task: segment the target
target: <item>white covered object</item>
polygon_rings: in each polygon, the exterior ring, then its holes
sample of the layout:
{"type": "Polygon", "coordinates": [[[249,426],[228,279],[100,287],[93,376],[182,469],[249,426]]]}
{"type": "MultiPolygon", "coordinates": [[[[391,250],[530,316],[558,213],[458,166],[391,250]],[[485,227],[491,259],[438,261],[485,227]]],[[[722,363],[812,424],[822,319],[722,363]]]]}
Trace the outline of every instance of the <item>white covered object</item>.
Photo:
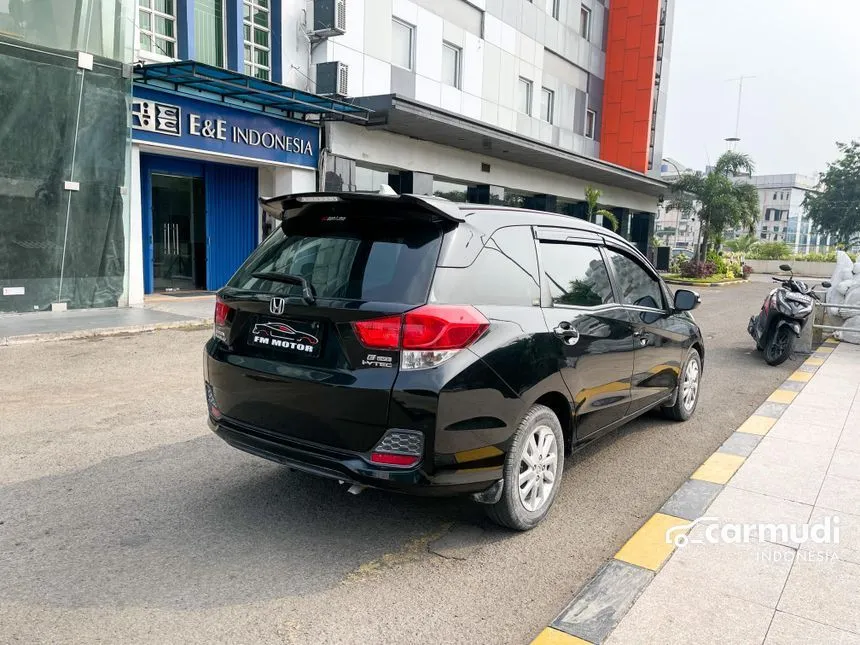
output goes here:
{"type": "MultiPolygon", "coordinates": [[[[856,307],[860,307],[860,281],[852,284],[851,288],[847,291],[842,304],[848,305],[856,307]]],[[[847,319],[860,316],[860,310],[853,310],[840,308],[835,311],[837,311],[837,315],[845,319],[847,319]]]]}
{"type": "Polygon", "coordinates": [[[828,303],[842,304],[847,288],[841,291],[842,284],[846,282],[853,282],[858,276],[853,275],[854,264],[846,252],[839,250],[836,255],[836,266],[832,275],[830,282],[832,286],[828,289],[827,298],[828,303]]]}
{"type": "Polygon", "coordinates": [[[839,339],[854,344],[860,344],[860,316],[854,316],[844,322],[844,325],[847,329],[843,331],[836,332],[835,336],[839,339]]]}

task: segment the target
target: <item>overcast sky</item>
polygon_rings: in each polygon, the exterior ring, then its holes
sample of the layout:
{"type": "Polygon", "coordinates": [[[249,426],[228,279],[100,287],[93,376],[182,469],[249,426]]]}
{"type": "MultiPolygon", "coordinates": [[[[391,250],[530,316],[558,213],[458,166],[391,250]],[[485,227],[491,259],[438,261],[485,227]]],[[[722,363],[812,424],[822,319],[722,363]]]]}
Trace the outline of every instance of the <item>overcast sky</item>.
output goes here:
{"type": "Polygon", "coordinates": [[[676,8],[670,74],[664,154],[691,168],[703,169],[709,158],[712,163],[726,148],[725,138],[734,135],[737,110],[738,83],[729,80],[743,75],[757,77],[745,81],[741,113],[739,150],[750,154],[757,165],[757,174],[799,173],[812,174],[822,171],[837,155],[835,142],[860,138],[860,0],[676,0],[676,8]]]}

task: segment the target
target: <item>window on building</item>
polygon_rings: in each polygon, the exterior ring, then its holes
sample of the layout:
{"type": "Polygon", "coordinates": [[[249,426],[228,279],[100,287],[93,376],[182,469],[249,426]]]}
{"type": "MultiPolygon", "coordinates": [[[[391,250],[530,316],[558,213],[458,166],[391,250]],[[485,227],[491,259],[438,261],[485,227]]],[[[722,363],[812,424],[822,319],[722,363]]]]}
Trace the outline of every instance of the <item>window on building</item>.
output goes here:
{"type": "Polygon", "coordinates": [[[591,10],[584,6],[581,7],[580,26],[580,34],[585,40],[590,40],[591,30],[591,23],[592,15],[591,10]]]}
{"type": "Polygon", "coordinates": [[[766,209],[765,211],[764,220],[766,221],[770,221],[771,211],[771,209],[766,209]]]}
{"type": "Polygon", "coordinates": [[[176,58],[176,8],[174,0],[139,0],[138,18],[139,38],[139,48],[144,51],[172,58],[176,58]]]}
{"type": "Polygon", "coordinates": [[[413,53],[414,31],[414,27],[394,18],[392,21],[392,63],[400,67],[411,70],[413,67],[413,53]]]}
{"type": "Polygon", "coordinates": [[[554,109],[554,92],[546,88],[542,88],[541,93],[541,119],[549,123],[553,123],[554,109]]]}
{"type": "Polygon", "coordinates": [[[778,233],[780,231],[780,227],[776,226],[773,228],[773,232],[776,233],[778,233]]]}
{"type": "Polygon", "coordinates": [[[596,116],[596,112],[592,110],[587,110],[585,120],[585,137],[591,139],[595,139],[596,116]]]}
{"type": "Polygon", "coordinates": [[[220,67],[225,67],[224,0],[194,0],[194,16],[195,58],[201,62],[220,67]]]}
{"type": "Polygon", "coordinates": [[[544,243],[540,245],[541,258],[551,297],[554,304],[572,306],[599,306],[613,301],[613,294],[606,267],[598,249],[594,247],[561,243],[544,243]]]}
{"type": "Polygon", "coordinates": [[[778,198],[778,193],[774,192],[773,196],[773,200],[776,201],[778,198]]]}
{"type": "Polygon", "coordinates": [[[531,114],[532,96],[532,83],[530,80],[520,77],[518,83],[518,110],[522,113],[529,115],[531,114]]]}
{"type": "Polygon", "coordinates": [[[461,88],[461,49],[449,43],[443,43],[442,56],[442,82],[456,88],[461,88]]]}
{"type": "Polygon", "coordinates": [[[243,0],[244,58],[244,69],[246,75],[265,80],[271,80],[271,27],[270,0],[243,0]]]}
{"type": "Polygon", "coordinates": [[[781,211],[777,210],[774,210],[774,221],[780,221],[781,219],[781,211]]]}
{"type": "Polygon", "coordinates": [[[561,0],[552,0],[552,4],[551,13],[552,17],[557,20],[559,19],[560,11],[560,6],[561,0]]]}
{"type": "Polygon", "coordinates": [[[764,240],[767,240],[767,233],[764,231],[762,231],[760,235],[760,238],[764,240]]]}

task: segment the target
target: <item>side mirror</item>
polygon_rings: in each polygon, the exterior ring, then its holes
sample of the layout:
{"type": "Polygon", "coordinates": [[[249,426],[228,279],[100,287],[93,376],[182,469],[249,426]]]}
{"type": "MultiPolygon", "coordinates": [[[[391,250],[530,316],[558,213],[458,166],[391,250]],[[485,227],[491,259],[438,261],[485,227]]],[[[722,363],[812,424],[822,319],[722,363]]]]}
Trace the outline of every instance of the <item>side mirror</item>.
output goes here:
{"type": "Polygon", "coordinates": [[[701,299],[698,293],[694,291],[685,289],[679,289],[675,292],[674,299],[674,309],[677,311],[689,311],[695,309],[700,304],[701,299]]]}
{"type": "Polygon", "coordinates": [[[785,272],[792,272],[792,270],[791,266],[786,264],[783,264],[779,266],[780,270],[784,271],[785,272]]]}

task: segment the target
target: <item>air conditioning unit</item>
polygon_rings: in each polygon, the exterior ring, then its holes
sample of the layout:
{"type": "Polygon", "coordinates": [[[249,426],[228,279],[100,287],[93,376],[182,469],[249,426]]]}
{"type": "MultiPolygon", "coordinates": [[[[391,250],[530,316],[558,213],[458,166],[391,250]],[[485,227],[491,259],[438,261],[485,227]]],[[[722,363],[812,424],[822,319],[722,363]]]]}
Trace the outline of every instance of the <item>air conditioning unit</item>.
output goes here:
{"type": "Polygon", "coordinates": [[[316,82],[316,92],[321,95],[340,98],[344,98],[348,96],[348,65],[338,61],[322,63],[317,65],[316,82]]]}
{"type": "Polygon", "coordinates": [[[313,34],[320,38],[324,38],[342,35],[346,32],[346,0],[314,0],[314,27],[313,34]]]}

